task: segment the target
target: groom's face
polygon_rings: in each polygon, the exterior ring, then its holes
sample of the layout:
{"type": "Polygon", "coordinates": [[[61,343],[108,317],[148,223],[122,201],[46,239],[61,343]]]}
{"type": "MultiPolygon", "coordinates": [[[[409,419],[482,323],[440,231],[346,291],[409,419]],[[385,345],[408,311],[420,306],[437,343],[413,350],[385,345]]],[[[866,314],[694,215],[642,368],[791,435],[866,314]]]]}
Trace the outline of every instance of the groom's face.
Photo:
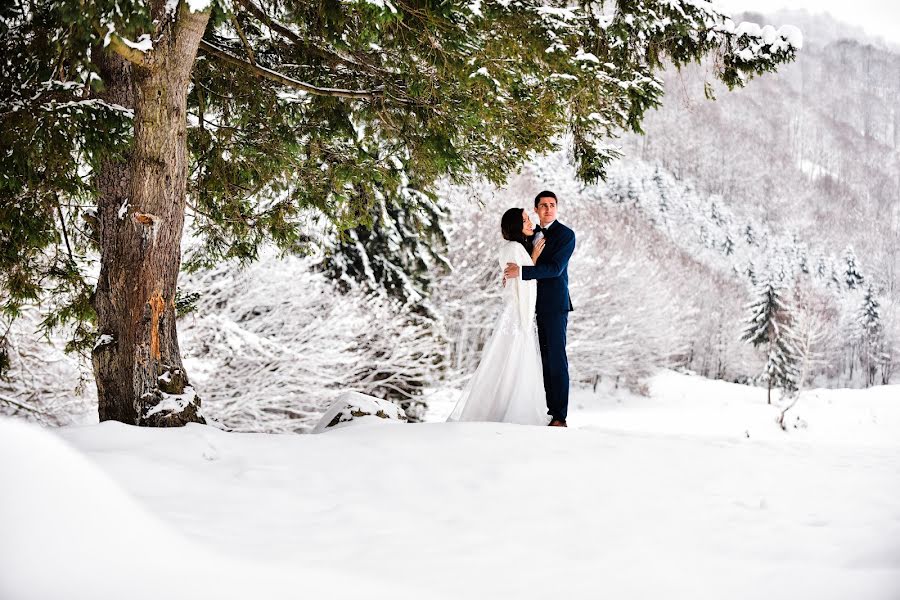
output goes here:
{"type": "Polygon", "coordinates": [[[557,200],[552,197],[540,197],[536,206],[536,211],[542,226],[550,223],[556,219],[557,211],[557,200]]]}

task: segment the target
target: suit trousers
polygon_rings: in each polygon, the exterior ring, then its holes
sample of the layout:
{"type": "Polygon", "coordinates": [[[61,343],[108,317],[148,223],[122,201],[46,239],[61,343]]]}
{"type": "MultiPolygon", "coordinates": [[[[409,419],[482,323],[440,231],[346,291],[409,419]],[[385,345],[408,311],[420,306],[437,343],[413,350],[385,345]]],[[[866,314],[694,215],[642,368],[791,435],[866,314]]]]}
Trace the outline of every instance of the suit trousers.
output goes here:
{"type": "Polygon", "coordinates": [[[548,413],[552,418],[565,420],[567,415],[569,390],[569,380],[568,365],[566,353],[566,335],[568,316],[568,312],[560,312],[544,313],[538,312],[536,316],[539,343],[543,369],[543,375],[548,413]]]}

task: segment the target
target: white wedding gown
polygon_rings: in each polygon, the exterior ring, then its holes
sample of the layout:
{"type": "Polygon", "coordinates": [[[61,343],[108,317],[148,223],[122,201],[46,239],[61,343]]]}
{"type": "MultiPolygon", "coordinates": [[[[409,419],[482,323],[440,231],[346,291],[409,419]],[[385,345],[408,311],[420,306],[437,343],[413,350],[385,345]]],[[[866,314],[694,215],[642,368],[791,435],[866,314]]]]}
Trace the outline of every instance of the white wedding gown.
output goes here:
{"type": "MultiPolygon", "coordinates": [[[[489,421],[536,425],[547,425],[548,420],[541,361],[535,326],[535,307],[537,291],[535,280],[523,281],[520,277],[506,282],[503,292],[503,310],[483,351],[480,363],[448,420],[453,421],[489,421]]],[[[506,241],[500,250],[499,261],[501,272],[509,262],[530,267],[533,263],[525,248],[518,242],[506,241]]]]}

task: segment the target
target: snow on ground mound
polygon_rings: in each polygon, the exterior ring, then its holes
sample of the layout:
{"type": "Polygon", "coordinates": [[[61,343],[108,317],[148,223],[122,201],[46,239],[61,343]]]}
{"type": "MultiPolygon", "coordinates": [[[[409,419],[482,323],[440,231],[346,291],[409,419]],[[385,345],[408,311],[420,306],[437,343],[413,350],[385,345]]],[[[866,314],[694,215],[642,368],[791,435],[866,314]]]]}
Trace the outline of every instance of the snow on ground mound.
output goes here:
{"type": "Polygon", "coordinates": [[[388,401],[357,392],[350,391],[341,395],[326,411],[313,429],[311,433],[321,433],[333,428],[344,427],[363,423],[368,424],[401,423],[407,421],[407,417],[398,405],[388,401]]]}
{"type": "Polygon", "coordinates": [[[796,407],[808,427],[782,432],[773,421],[778,409],[765,406],[765,391],[668,372],[651,380],[648,399],[605,388],[574,393],[568,429],[485,423],[429,423],[390,427],[344,427],[322,435],[231,434],[198,424],[176,429],[144,429],[113,423],[48,431],[0,420],[0,482],[0,599],[111,598],[286,598],[307,597],[584,599],[785,600],[900,599],[900,435],[892,389],[812,391],[796,407]],[[59,436],[87,455],[87,459],[54,437],[59,436]]]}
{"type": "MultiPolygon", "coordinates": [[[[737,384],[664,370],[647,381],[647,397],[614,388],[612,380],[604,380],[595,392],[585,389],[573,389],[570,400],[569,427],[607,431],[762,440],[782,443],[795,441],[862,446],[900,446],[900,386],[879,386],[867,389],[813,389],[802,392],[798,401],[785,415],[786,432],[775,423],[782,409],[779,393],[773,390],[773,405],[767,405],[765,388],[737,384]]],[[[459,394],[441,390],[429,399],[430,411],[425,420],[444,422],[459,394]]]]}
{"type": "Polygon", "coordinates": [[[863,390],[855,389],[842,390],[814,389],[803,392],[795,405],[785,413],[786,432],[780,429],[776,421],[782,409],[778,392],[773,391],[773,405],[767,405],[765,388],[748,386],[667,371],[663,371],[649,381],[649,397],[617,393],[607,387],[594,394],[588,391],[578,391],[574,396],[573,420],[581,426],[620,431],[637,431],[684,435],[714,436],[732,438],[740,437],[777,442],[798,441],[834,444],[900,446],[900,386],[880,386],[863,390]]]}
{"type": "MultiPolygon", "coordinates": [[[[373,587],[333,584],[339,575],[300,569],[298,565],[258,564],[246,557],[239,560],[222,554],[179,533],[164,522],[171,515],[151,513],[122,490],[107,474],[55,435],[36,426],[8,419],[0,419],[0,479],[4,489],[0,502],[0,598],[20,600],[79,600],[204,599],[297,598],[296,589],[311,591],[315,597],[359,598],[362,591],[371,594],[373,587]]],[[[139,429],[117,424],[88,427],[93,448],[106,450],[110,462],[127,462],[139,468],[127,471],[130,479],[152,488],[162,481],[146,481],[141,467],[145,458],[138,449],[121,453],[120,444],[139,429]]],[[[178,508],[183,518],[203,519],[209,506],[183,505],[178,508]]],[[[177,494],[177,488],[160,485],[163,495],[177,494]]],[[[228,528],[227,521],[205,523],[212,528],[228,528]]],[[[155,502],[151,493],[143,497],[149,506],[155,502]]],[[[175,436],[181,442],[188,441],[184,434],[175,436]]],[[[181,443],[174,453],[186,450],[181,443]]]]}

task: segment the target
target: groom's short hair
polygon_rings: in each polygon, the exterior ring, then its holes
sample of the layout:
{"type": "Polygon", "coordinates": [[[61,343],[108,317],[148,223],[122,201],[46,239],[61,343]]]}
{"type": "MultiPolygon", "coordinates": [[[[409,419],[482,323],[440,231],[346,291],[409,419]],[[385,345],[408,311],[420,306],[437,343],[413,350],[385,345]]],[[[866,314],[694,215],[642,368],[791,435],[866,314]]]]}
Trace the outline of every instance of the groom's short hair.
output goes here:
{"type": "Polygon", "coordinates": [[[546,190],[541,192],[535,197],[534,205],[536,209],[539,204],[541,199],[548,197],[552,198],[558,203],[557,197],[554,192],[546,190]]]}

